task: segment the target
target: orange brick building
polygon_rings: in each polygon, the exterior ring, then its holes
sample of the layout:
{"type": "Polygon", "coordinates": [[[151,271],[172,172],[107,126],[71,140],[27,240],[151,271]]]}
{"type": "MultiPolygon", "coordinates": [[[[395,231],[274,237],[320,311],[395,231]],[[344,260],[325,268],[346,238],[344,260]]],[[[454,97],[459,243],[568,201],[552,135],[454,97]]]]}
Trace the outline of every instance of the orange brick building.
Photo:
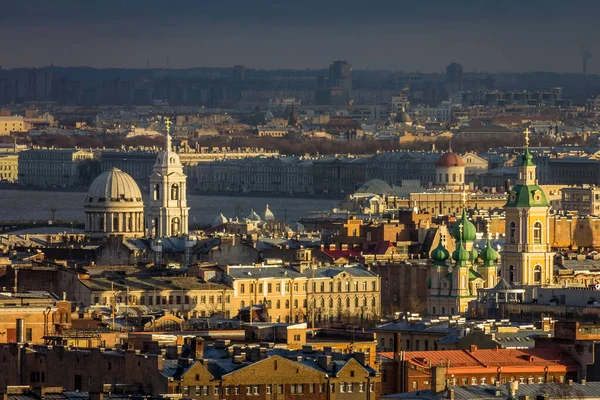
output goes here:
{"type": "Polygon", "coordinates": [[[382,380],[384,388],[383,394],[392,393],[429,389],[442,386],[457,386],[492,384],[499,382],[503,384],[513,381],[524,383],[564,382],[577,379],[578,363],[561,349],[552,348],[479,350],[475,345],[469,350],[452,350],[401,352],[395,358],[393,353],[379,353],[382,364],[382,380]]]}

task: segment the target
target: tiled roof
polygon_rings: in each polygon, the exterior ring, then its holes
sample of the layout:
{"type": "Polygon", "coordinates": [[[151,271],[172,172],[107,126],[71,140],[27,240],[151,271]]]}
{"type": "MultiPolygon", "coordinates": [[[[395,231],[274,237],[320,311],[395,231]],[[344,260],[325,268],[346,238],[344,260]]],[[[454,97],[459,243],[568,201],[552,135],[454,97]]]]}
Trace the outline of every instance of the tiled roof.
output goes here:
{"type": "Polygon", "coordinates": [[[438,365],[441,361],[445,366],[449,362],[451,367],[482,367],[515,366],[548,366],[567,365],[565,366],[576,368],[576,363],[564,354],[561,349],[553,348],[536,348],[534,349],[500,349],[496,350],[478,349],[473,351],[467,350],[416,351],[411,351],[405,352],[405,359],[418,364],[429,365],[438,365]]]}

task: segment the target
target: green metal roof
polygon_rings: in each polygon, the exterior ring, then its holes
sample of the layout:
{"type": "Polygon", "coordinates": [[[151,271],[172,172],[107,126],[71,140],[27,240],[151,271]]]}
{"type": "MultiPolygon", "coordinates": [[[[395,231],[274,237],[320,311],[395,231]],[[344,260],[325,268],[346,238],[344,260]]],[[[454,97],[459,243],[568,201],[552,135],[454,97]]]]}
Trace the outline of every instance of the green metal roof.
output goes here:
{"type": "Polygon", "coordinates": [[[534,185],[515,185],[510,192],[505,207],[548,207],[548,201],[544,192],[538,185],[532,184],[534,185]]]}
{"type": "Polygon", "coordinates": [[[476,227],[467,217],[466,209],[463,208],[462,215],[460,219],[456,221],[452,229],[451,234],[454,239],[458,241],[461,240],[460,233],[460,226],[462,223],[462,240],[465,242],[471,242],[475,240],[476,236],[476,227]]]}

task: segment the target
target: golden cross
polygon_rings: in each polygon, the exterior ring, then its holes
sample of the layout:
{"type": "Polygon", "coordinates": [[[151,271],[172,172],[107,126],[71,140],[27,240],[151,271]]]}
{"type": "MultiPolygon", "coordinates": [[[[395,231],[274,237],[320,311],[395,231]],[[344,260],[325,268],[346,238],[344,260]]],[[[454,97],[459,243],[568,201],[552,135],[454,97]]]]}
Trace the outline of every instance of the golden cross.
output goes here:
{"type": "Polygon", "coordinates": [[[166,117],[165,119],[165,123],[167,132],[168,135],[170,132],[170,130],[172,122],[171,122],[170,118],[166,117]]]}
{"type": "Polygon", "coordinates": [[[467,199],[467,195],[465,191],[464,187],[463,185],[463,190],[461,195],[461,199],[462,201],[463,207],[466,207],[467,200],[465,199],[467,199]]]}
{"type": "Polygon", "coordinates": [[[526,128],[524,132],[525,138],[525,144],[528,149],[529,146],[529,136],[530,132],[529,128],[526,128]]]}
{"type": "Polygon", "coordinates": [[[488,237],[488,239],[491,239],[492,234],[491,233],[491,222],[488,220],[486,224],[487,233],[488,237]]]}

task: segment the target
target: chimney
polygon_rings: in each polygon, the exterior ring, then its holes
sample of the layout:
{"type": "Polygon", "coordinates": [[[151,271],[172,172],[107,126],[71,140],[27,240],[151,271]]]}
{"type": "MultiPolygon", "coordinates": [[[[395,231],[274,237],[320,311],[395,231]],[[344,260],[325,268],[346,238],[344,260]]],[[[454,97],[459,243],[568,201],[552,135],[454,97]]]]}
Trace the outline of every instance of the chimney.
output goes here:
{"type": "Polygon", "coordinates": [[[431,373],[432,378],[431,389],[432,394],[442,393],[446,388],[446,376],[447,370],[445,367],[433,366],[431,373]]]}
{"type": "Polygon", "coordinates": [[[455,394],[454,389],[448,389],[447,398],[450,400],[455,400],[455,394]]]}
{"type": "Polygon", "coordinates": [[[509,394],[509,398],[515,399],[518,389],[519,385],[518,381],[507,382],[507,389],[509,394]]]}
{"type": "MultiPolygon", "coordinates": [[[[393,349],[396,354],[400,353],[401,350],[402,352],[401,339],[401,333],[399,332],[395,332],[394,335],[394,349],[393,349]]],[[[408,350],[410,349],[405,349],[408,350]]]]}
{"type": "Polygon", "coordinates": [[[586,385],[586,379],[582,379],[581,381],[581,385],[584,386],[586,385]]]}
{"type": "Polygon", "coordinates": [[[25,341],[25,321],[23,318],[20,318],[16,319],[16,339],[17,343],[24,343],[25,341]]]}
{"type": "Polygon", "coordinates": [[[572,386],[573,384],[573,380],[569,380],[568,383],[569,386],[572,386]]]}
{"type": "Polygon", "coordinates": [[[477,350],[477,345],[470,345],[470,352],[473,353],[477,350]]]}
{"type": "Polygon", "coordinates": [[[101,392],[90,392],[89,395],[89,400],[103,400],[103,393],[101,392]]]}
{"type": "Polygon", "coordinates": [[[330,370],[331,366],[332,356],[330,355],[319,355],[317,358],[317,362],[319,366],[325,370],[330,370]]]}
{"type": "Polygon", "coordinates": [[[193,337],[191,344],[193,353],[193,357],[197,360],[200,360],[204,358],[203,354],[204,346],[204,340],[200,337],[195,337],[194,339],[193,337]]]}

